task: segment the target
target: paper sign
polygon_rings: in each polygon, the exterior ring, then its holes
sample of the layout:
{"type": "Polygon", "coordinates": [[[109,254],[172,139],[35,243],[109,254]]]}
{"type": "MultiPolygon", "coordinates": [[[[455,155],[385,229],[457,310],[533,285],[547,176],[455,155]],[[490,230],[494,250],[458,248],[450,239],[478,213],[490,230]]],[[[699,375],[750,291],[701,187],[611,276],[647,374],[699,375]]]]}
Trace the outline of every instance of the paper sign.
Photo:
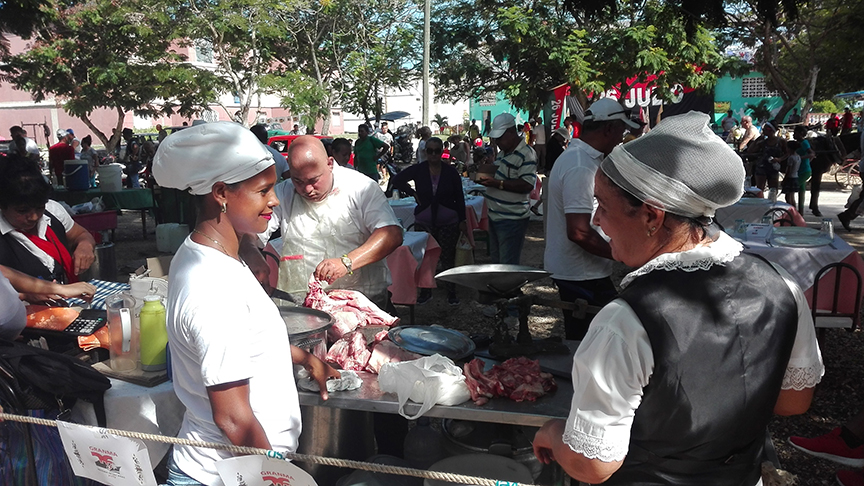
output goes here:
{"type": "Polygon", "coordinates": [[[279,459],[273,459],[260,455],[251,455],[231,458],[216,462],[216,468],[225,486],[317,486],[317,484],[309,474],[295,465],[287,461],[279,459]]]}
{"type": "Polygon", "coordinates": [[[58,429],[68,459],[76,476],[84,477],[111,486],[157,486],[146,446],[140,440],[117,436],[107,433],[104,429],[57,421],[58,429]]]}
{"type": "Polygon", "coordinates": [[[773,225],[760,223],[753,223],[747,225],[747,240],[752,241],[766,241],[773,229],[773,225]]]}

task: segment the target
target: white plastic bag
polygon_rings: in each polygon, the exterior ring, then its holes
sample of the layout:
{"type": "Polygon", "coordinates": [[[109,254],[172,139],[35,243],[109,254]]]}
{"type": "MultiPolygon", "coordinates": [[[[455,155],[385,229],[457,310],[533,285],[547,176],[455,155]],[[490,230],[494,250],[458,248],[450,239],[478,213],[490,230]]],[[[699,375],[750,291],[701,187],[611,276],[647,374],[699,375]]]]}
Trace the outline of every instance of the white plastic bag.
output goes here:
{"type": "Polygon", "coordinates": [[[399,403],[399,414],[408,419],[413,420],[423,415],[436,404],[451,406],[464,402],[470,398],[470,393],[461,370],[452,360],[443,356],[436,354],[415,360],[384,364],[380,369],[378,379],[380,389],[385,392],[397,394],[399,403]],[[410,416],[404,412],[405,405],[409,399],[417,403],[421,403],[421,407],[416,415],[410,416]]]}
{"type": "Polygon", "coordinates": [[[460,237],[457,243],[454,266],[458,266],[474,264],[473,252],[473,248],[467,236],[463,232],[460,237]]]}

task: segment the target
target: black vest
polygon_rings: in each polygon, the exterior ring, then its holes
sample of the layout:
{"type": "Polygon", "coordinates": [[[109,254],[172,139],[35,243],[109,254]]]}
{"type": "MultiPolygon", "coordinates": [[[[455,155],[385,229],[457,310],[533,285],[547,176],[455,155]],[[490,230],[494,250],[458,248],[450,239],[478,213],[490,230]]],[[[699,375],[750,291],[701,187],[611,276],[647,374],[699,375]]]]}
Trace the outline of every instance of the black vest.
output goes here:
{"type": "Polygon", "coordinates": [[[635,280],[620,295],[632,308],[647,332],[655,360],[654,370],[635,415],[631,433],[630,449],[621,468],[604,485],[673,485],[752,486],[758,482],[767,425],[773,413],[797,331],[797,307],[792,292],[777,272],[766,262],[754,256],[743,254],[726,265],[715,265],[706,271],[654,271],[635,280]]]}
{"type": "MultiPolygon", "coordinates": [[[[51,281],[62,275],[63,279],[57,279],[63,283],[67,283],[68,279],[62,269],[60,262],[56,262],[54,274],[29,250],[13,237],[10,232],[0,237],[0,264],[14,269],[31,276],[51,281]]],[[[61,244],[68,249],[65,229],[61,221],[46,210],[45,214],[50,218],[50,226],[61,244]]]]}

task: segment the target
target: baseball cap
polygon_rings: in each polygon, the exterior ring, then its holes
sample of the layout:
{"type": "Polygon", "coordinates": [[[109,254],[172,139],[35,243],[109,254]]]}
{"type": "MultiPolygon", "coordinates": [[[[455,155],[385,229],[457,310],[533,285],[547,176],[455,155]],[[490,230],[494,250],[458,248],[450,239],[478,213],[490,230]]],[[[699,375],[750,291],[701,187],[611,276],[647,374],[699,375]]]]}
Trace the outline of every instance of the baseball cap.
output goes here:
{"type": "Polygon", "coordinates": [[[475,147],[483,147],[484,145],[484,143],[482,139],[481,138],[477,138],[474,142],[475,147]]]}
{"type": "Polygon", "coordinates": [[[503,113],[498,115],[493,119],[491,131],[489,133],[489,138],[498,138],[502,136],[508,128],[515,127],[515,117],[509,113],[503,113]]]}
{"type": "Polygon", "coordinates": [[[630,110],[625,109],[619,102],[611,98],[602,98],[591,105],[585,113],[584,121],[591,120],[601,122],[616,120],[622,121],[631,128],[639,128],[638,124],[630,120],[630,110]]]}
{"type": "Polygon", "coordinates": [[[71,134],[74,136],[74,132],[73,129],[70,128],[66,130],[66,133],[71,134]]]}
{"type": "Polygon", "coordinates": [[[61,129],[56,130],[56,134],[57,138],[64,138],[67,134],[67,132],[61,129]]]}
{"type": "Polygon", "coordinates": [[[556,129],[554,133],[556,133],[563,137],[565,141],[569,140],[570,138],[570,131],[565,127],[561,127],[557,129],[556,129]]]}

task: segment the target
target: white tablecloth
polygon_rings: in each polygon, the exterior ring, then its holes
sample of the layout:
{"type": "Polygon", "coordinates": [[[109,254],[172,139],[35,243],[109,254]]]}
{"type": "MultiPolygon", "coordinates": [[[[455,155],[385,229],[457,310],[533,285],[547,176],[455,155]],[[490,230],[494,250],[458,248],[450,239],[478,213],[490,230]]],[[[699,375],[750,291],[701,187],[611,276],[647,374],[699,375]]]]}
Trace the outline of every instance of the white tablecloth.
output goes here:
{"type": "Polygon", "coordinates": [[[789,210],[793,209],[792,206],[784,202],[779,201],[772,203],[771,199],[755,198],[745,198],[728,207],[717,209],[715,216],[715,220],[725,228],[732,229],[736,220],[742,219],[747,223],[758,223],[766,212],[774,208],[783,208],[789,210]]]}
{"type": "MultiPolygon", "coordinates": [[[[779,246],[761,241],[743,241],[746,252],[759,255],[770,261],[778,264],[788,271],[803,290],[808,290],[813,284],[816,273],[827,264],[844,261],[856,250],[836,235],[831,245],[804,248],[779,246]]],[[[857,260],[861,260],[859,256],[857,260]]]]}
{"type": "MultiPolygon", "coordinates": [[[[169,381],[150,388],[111,378],[111,388],[104,393],[104,402],[106,410],[107,427],[138,432],[176,437],[181,426],[185,408],[174,393],[173,383],[169,381]]],[[[77,423],[97,426],[96,419],[92,404],[79,399],[72,410],[72,420],[77,423]]],[[[171,445],[159,442],[145,441],[152,464],[154,468],[170,449],[171,445]]]]}
{"type": "MultiPolygon", "coordinates": [[[[406,204],[404,199],[396,201],[389,201],[392,208],[397,218],[401,221],[404,228],[410,227],[415,221],[414,211],[417,205],[416,203],[406,204]]],[[[484,199],[482,196],[465,196],[466,211],[473,210],[476,216],[476,222],[482,219],[484,199]]]]}

